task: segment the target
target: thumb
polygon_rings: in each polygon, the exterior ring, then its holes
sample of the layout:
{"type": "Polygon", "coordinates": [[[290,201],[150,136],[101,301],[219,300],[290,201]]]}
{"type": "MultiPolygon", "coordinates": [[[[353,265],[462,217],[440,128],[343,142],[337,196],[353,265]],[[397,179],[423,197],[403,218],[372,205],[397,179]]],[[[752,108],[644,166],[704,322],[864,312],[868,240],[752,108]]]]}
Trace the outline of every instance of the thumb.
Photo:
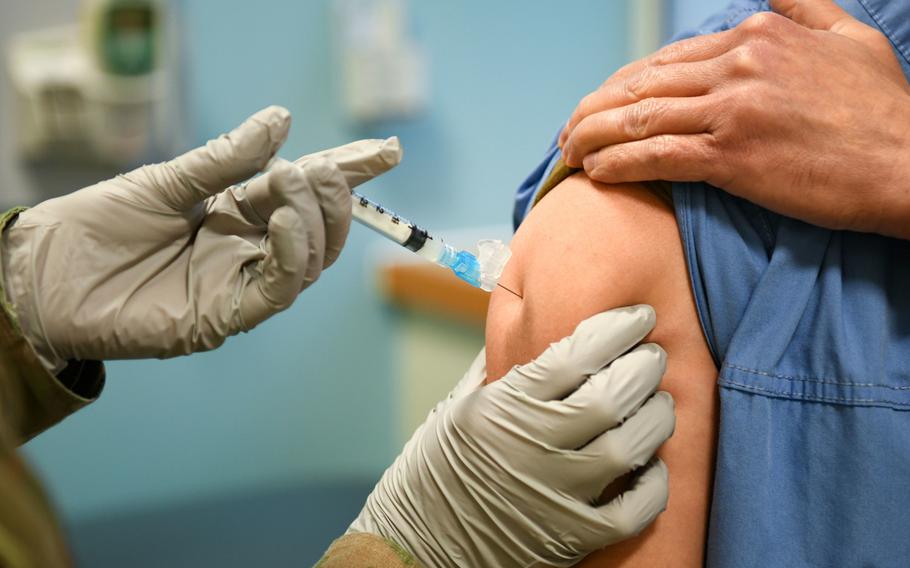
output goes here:
{"type": "Polygon", "coordinates": [[[867,39],[865,34],[869,28],[854,18],[847,12],[841,8],[832,0],[771,0],[770,5],[774,11],[803,26],[811,29],[834,32],[861,41],[867,39]]]}
{"type": "Polygon", "coordinates": [[[249,284],[243,291],[239,307],[240,320],[237,326],[240,331],[248,331],[269,317],[290,307],[300,291],[308,256],[308,236],[297,213],[289,205],[278,209],[271,217],[268,224],[268,248],[267,255],[262,264],[260,276],[251,280],[249,284]]]}
{"type": "Polygon", "coordinates": [[[252,176],[264,168],[287,138],[291,119],[289,111],[279,106],[271,106],[256,113],[234,130],[217,138],[166,163],[153,166],[147,166],[128,176],[143,175],[150,179],[142,180],[150,183],[164,203],[178,211],[186,210],[204,199],[252,176]]]}

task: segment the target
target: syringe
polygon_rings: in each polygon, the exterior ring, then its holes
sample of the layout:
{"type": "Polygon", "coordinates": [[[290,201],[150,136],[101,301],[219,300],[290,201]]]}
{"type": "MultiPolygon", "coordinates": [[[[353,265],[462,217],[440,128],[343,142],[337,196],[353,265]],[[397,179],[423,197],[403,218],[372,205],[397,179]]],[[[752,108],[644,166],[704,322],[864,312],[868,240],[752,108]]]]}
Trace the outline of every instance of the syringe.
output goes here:
{"type": "Polygon", "coordinates": [[[375,202],[352,190],[352,213],[355,220],[433,263],[451,269],[455,275],[472,285],[489,292],[495,287],[505,265],[511,255],[509,248],[500,241],[486,240],[478,242],[479,251],[478,256],[464,250],[459,250],[432,236],[424,229],[410,222],[375,202]]]}

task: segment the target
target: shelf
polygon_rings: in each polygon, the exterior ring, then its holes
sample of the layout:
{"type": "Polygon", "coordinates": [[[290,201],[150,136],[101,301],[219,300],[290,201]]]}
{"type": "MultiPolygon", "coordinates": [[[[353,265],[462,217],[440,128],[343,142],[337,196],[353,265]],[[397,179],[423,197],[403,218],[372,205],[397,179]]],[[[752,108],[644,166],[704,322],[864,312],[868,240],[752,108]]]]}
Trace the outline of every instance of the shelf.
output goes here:
{"type": "Polygon", "coordinates": [[[389,302],[396,307],[429,313],[448,318],[460,323],[482,326],[485,320],[490,294],[461,281],[446,269],[429,264],[389,263],[378,267],[378,278],[379,284],[389,302]]]}

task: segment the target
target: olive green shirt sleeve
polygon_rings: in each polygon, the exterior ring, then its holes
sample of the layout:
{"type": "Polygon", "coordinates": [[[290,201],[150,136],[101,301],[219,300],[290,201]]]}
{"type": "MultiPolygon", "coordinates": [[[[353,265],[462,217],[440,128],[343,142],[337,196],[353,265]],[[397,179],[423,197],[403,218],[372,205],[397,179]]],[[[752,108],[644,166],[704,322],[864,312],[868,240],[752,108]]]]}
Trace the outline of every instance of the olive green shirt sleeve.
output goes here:
{"type": "MultiPolygon", "coordinates": [[[[18,326],[13,305],[9,306],[2,288],[2,275],[0,275],[0,371],[0,566],[12,568],[56,567],[73,565],[66,544],[49,501],[37,480],[16,450],[18,446],[94,400],[99,395],[104,383],[104,367],[97,361],[73,362],[57,376],[51,375],[42,365],[23,336],[18,326]]],[[[14,209],[0,216],[1,231],[22,209],[14,209]]]]}
{"type": "Polygon", "coordinates": [[[351,533],[343,536],[334,541],[321,560],[316,564],[314,568],[419,568],[420,566],[410,554],[398,545],[377,535],[364,533],[351,533]]]}

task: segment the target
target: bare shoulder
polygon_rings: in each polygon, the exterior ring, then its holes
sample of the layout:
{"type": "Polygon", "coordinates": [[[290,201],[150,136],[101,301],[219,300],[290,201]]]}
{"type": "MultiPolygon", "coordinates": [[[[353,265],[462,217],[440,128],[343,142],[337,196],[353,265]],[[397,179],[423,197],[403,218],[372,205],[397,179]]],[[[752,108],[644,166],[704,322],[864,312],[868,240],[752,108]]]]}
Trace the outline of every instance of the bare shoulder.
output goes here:
{"type": "MultiPolygon", "coordinates": [[[[558,185],[533,209],[516,234],[511,245],[514,254],[502,278],[502,283],[522,296],[521,301],[499,288],[493,293],[488,320],[488,365],[492,376],[499,376],[514,364],[523,362],[514,357],[531,359],[551,342],[569,334],[582,319],[606,309],[638,303],[650,303],[672,294],[672,288],[687,297],[688,285],[675,218],[671,207],[643,184],[606,185],[591,181],[582,174],[575,174],[558,185]]],[[[673,315],[657,313],[660,324],[673,315]]]]}

